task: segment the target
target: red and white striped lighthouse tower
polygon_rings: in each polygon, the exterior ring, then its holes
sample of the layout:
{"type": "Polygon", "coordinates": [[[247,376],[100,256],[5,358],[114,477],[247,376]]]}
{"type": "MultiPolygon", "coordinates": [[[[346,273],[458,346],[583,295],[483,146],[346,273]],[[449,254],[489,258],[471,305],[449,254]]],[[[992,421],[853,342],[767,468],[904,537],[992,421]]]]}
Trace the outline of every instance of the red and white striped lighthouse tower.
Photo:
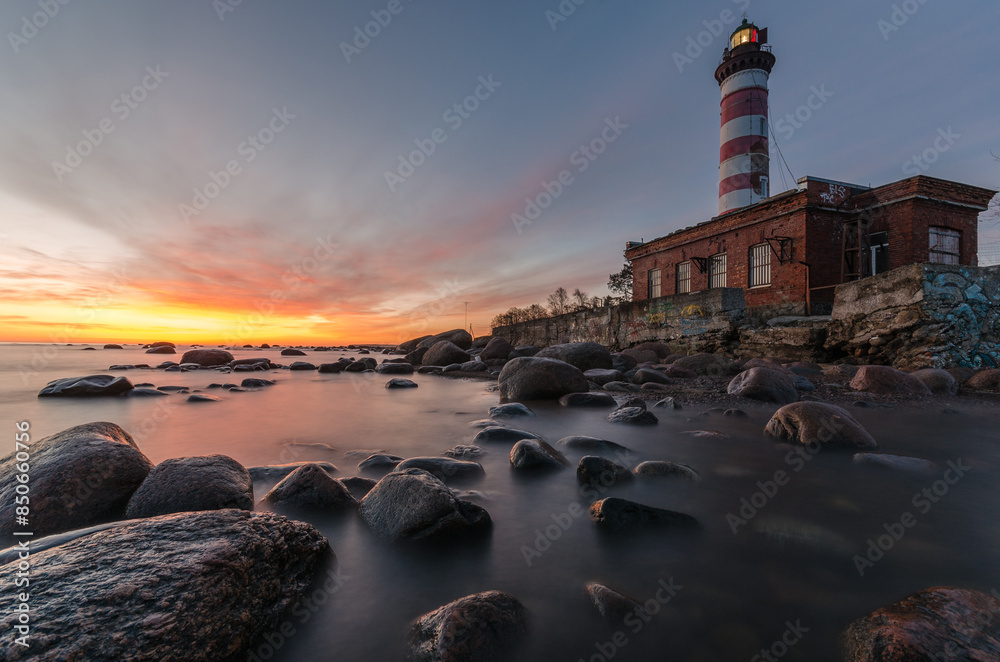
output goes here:
{"type": "Polygon", "coordinates": [[[759,202],[769,196],[768,86],[768,79],[776,60],[767,43],[767,28],[761,29],[744,19],[742,23],[733,33],[715,74],[722,91],[721,114],[721,138],[719,184],[719,215],[759,202]]]}

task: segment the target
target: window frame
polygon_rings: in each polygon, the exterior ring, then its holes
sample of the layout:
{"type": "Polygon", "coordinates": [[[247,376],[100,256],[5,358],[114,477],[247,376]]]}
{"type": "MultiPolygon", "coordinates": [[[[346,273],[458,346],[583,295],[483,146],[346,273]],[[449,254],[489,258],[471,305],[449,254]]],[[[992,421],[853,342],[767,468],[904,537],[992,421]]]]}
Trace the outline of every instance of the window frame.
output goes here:
{"type": "Polygon", "coordinates": [[[663,296],[662,279],[662,270],[659,268],[649,269],[647,273],[647,298],[659,298],[663,296]],[[653,293],[653,287],[654,275],[655,273],[656,285],[656,294],[653,293]]]}
{"type": "Polygon", "coordinates": [[[770,244],[766,242],[750,246],[748,250],[748,287],[752,289],[770,287],[773,282],[772,255],[770,244]],[[762,272],[766,274],[766,281],[755,282],[755,276],[758,276],[762,272]],[[757,258],[766,257],[766,263],[755,264],[755,253],[757,258]]]}
{"type": "Polygon", "coordinates": [[[937,264],[958,265],[961,263],[961,243],[962,235],[961,231],[943,226],[930,226],[928,234],[929,250],[928,258],[929,262],[937,264]],[[940,240],[940,238],[949,238],[955,240],[955,252],[942,249],[940,241],[936,242],[934,241],[936,237],[940,240]],[[955,261],[949,261],[946,259],[934,259],[941,256],[950,256],[955,261]]]}
{"type": "Polygon", "coordinates": [[[688,294],[692,292],[691,283],[691,261],[684,261],[676,265],[675,274],[676,279],[675,288],[676,294],[688,294]],[[682,267],[685,268],[686,274],[685,278],[681,277],[681,271],[682,267]],[[682,289],[682,283],[686,284],[686,289],[682,289]]]}
{"type": "Polygon", "coordinates": [[[711,256],[708,259],[709,266],[708,270],[709,274],[709,289],[722,289],[728,287],[727,273],[728,269],[728,261],[726,252],[722,252],[711,256]],[[722,267],[721,274],[721,284],[719,284],[720,276],[720,272],[716,269],[721,262],[722,267]]]}

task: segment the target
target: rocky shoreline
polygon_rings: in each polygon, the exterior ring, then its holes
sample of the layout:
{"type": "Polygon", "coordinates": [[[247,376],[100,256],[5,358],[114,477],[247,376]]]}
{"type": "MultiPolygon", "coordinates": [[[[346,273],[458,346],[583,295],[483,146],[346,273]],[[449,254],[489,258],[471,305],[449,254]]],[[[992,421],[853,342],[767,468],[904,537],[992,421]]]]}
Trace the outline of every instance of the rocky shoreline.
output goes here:
{"type": "MultiPolygon", "coordinates": [[[[644,480],[699,481],[697,468],[662,459],[631,465],[628,448],[600,438],[566,437],[551,444],[516,424],[533,416],[532,403],[550,401],[566,407],[604,408],[611,423],[655,427],[666,412],[689,407],[739,418],[746,409],[777,408],[761,433],[789,449],[852,454],[855,464],[876,464],[898,471],[925,471],[927,460],[879,453],[878,443],[851,413],[859,408],[914,406],[955,414],[965,406],[997,407],[1000,370],[929,369],[906,372],[885,366],[821,365],[778,358],[738,360],[719,354],[677,355],[663,343],[647,343],[614,354],[596,343],[512,347],[501,337],[474,340],[458,330],[407,341],[394,348],[353,348],[357,356],[318,365],[301,359],[284,366],[266,358],[236,359],[228,350],[196,348],[157,366],[112,365],[112,371],[255,373],[239,383],[212,383],[204,389],[225,393],[280,387],[280,381],[262,375],[279,371],[316,371],[332,379],[384,375],[389,388],[420,386],[404,377],[418,373],[495,382],[501,405],[491,408],[472,441],[437,457],[403,457],[377,452],[361,458],[355,473],[343,478],[333,464],[311,462],[247,468],[225,455],[168,459],[154,467],[127,431],[110,422],[80,425],[32,443],[32,514],[35,533],[30,556],[41,589],[32,597],[33,648],[28,651],[7,640],[0,644],[3,659],[247,660],[328,575],[336,552],[309,520],[334,515],[358,518],[374,535],[396,545],[463,544],[486,537],[494,524],[487,509],[469,499],[460,487],[483,477],[483,467],[474,460],[485,447],[509,450],[510,471],[551,475],[545,480],[576,481],[582,489],[644,480]],[[277,483],[264,495],[254,494],[255,481],[277,483]],[[566,455],[585,453],[575,464],[566,455]]],[[[853,662],[936,658],[945,640],[955,646],[954,659],[1000,659],[1000,600],[980,592],[933,586],[855,621],[843,634],[844,659],[853,662]]],[[[512,660],[530,625],[530,609],[507,593],[487,591],[458,599],[412,621],[407,646],[410,660],[512,660]]],[[[704,524],[690,515],[616,497],[603,497],[594,489],[588,513],[592,526],[612,534],[655,527],[681,535],[698,535],[704,524]]],[[[171,388],[107,374],[52,381],[38,397],[186,397],[194,403],[219,399],[197,389],[171,388]]],[[[596,610],[612,624],[643,607],[613,588],[593,583],[584,587],[596,610]]],[[[0,488],[0,542],[13,548],[0,552],[0,563],[19,564],[14,512],[14,480],[0,488]]],[[[15,629],[17,595],[7,591],[0,601],[2,627],[15,629]]],[[[281,355],[299,359],[330,348],[285,348],[281,355]]],[[[0,462],[4,474],[13,476],[18,459],[13,453],[0,462]]],[[[170,354],[170,343],[156,343],[149,351],[170,354]]]]}

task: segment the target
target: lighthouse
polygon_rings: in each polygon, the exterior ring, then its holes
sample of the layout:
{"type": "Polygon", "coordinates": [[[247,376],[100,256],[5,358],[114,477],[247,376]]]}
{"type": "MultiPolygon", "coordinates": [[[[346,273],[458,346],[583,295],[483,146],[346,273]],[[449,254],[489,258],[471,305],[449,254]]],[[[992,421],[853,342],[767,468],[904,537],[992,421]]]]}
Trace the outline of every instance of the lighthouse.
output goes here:
{"type": "Polygon", "coordinates": [[[715,73],[715,77],[721,88],[721,136],[719,182],[719,215],[751,205],[769,197],[768,85],[769,76],[776,60],[767,43],[767,28],[762,29],[744,18],[741,25],[732,33],[729,44],[715,73]]]}

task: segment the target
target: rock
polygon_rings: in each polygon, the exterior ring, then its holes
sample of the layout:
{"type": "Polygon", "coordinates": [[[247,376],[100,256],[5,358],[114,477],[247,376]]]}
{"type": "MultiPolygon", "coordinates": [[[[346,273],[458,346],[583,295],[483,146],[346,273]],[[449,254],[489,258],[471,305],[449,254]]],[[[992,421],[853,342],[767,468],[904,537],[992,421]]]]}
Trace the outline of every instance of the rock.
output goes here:
{"type": "Polygon", "coordinates": [[[929,475],[938,472],[937,464],[924,459],[898,455],[874,453],[858,453],[853,456],[853,463],[861,465],[865,465],[896,470],[913,473],[929,475]]]}
{"type": "Polygon", "coordinates": [[[579,369],[565,362],[551,358],[521,357],[509,361],[500,373],[498,381],[501,398],[505,400],[524,401],[556,399],[569,393],[584,392],[588,390],[587,380],[579,369]]]}
{"type": "Polygon", "coordinates": [[[1000,660],[1000,599],[981,592],[951,587],[934,587],[916,593],[853,622],[846,630],[843,638],[846,651],[845,662],[918,662],[942,659],[955,660],[1000,660]]]}
{"type": "Polygon", "coordinates": [[[591,505],[590,512],[591,517],[599,527],[611,530],[622,530],[645,526],[657,525],[686,530],[696,530],[702,528],[697,519],[689,515],[673,511],[656,508],[619,498],[611,497],[598,501],[591,505]]]}
{"type": "Polygon", "coordinates": [[[577,469],[577,478],[580,483],[608,488],[620,483],[627,483],[633,481],[635,477],[630,470],[600,456],[589,455],[583,457],[579,462],[577,469]]]}
{"type": "Polygon", "coordinates": [[[559,403],[564,406],[571,407],[612,407],[617,406],[617,402],[614,397],[608,393],[596,392],[588,392],[584,393],[570,393],[559,398],[559,403]]]}
{"type": "Polygon", "coordinates": [[[431,337],[432,336],[426,335],[414,339],[408,340],[400,344],[395,348],[395,352],[401,354],[406,354],[417,349],[421,342],[431,337]]]}
{"type": "Polygon", "coordinates": [[[298,468],[282,480],[263,497],[261,503],[273,508],[294,511],[316,511],[334,512],[356,508],[357,501],[344,485],[332,478],[322,466],[314,463],[308,463],[298,468]]]}
{"type": "Polygon", "coordinates": [[[172,347],[168,346],[160,346],[158,347],[152,347],[147,349],[145,353],[150,354],[176,354],[176,350],[172,347]]]}
{"type": "Polygon", "coordinates": [[[399,456],[383,453],[375,453],[370,455],[359,463],[357,467],[359,471],[392,471],[405,459],[399,456]]]}
{"type": "Polygon", "coordinates": [[[736,418],[747,418],[749,415],[744,411],[740,409],[728,409],[723,412],[723,415],[736,418]]]}
{"type": "Polygon", "coordinates": [[[623,393],[635,393],[640,392],[641,388],[642,387],[624,382],[609,382],[603,385],[604,391],[623,393]]]}
{"type": "Polygon", "coordinates": [[[503,662],[511,658],[527,633],[527,614],[525,608],[515,598],[498,591],[488,591],[459,599],[421,617],[410,626],[408,637],[408,659],[417,662],[503,662]]]}
{"type": "Polygon", "coordinates": [[[368,364],[362,361],[357,361],[346,364],[343,370],[344,372],[353,373],[361,373],[371,369],[368,364]]]}
{"type": "Polygon", "coordinates": [[[516,443],[510,452],[510,463],[512,468],[522,470],[542,470],[561,469],[569,466],[569,462],[560,452],[545,442],[537,439],[522,439],[516,443]]]}
{"type": "Polygon", "coordinates": [[[217,402],[222,400],[218,397],[214,396],[205,394],[196,393],[188,396],[187,401],[189,402],[198,403],[217,402]]]}
{"type": "Polygon", "coordinates": [[[811,392],[816,390],[816,386],[807,378],[805,376],[793,373],[788,373],[792,383],[797,390],[807,392],[811,392]]]}
{"type": "Polygon", "coordinates": [[[444,482],[477,479],[486,476],[482,465],[475,462],[458,460],[444,457],[417,457],[402,461],[394,470],[398,472],[404,472],[410,469],[422,469],[444,482]]]}
{"type": "Polygon", "coordinates": [[[540,437],[530,432],[501,426],[485,427],[479,431],[473,440],[474,444],[494,442],[509,442],[513,443],[523,439],[540,439],[540,437]]]}
{"type": "Polygon", "coordinates": [[[621,423],[635,425],[654,425],[658,424],[658,419],[653,413],[648,411],[644,408],[636,407],[622,407],[608,415],[607,420],[614,423],[621,423]]]}
{"type": "Polygon", "coordinates": [[[269,366],[271,362],[267,357],[256,357],[250,358],[238,359],[231,361],[230,365],[234,367],[246,365],[247,366],[258,366],[260,365],[269,366]]]}
{"type": "Polygon", "coordinates": [[[662,367],[661,372],[670,378],[677,379],[692,379],[698,377],[698,373],[693,370],[674,364],[669,364],[662,367]]]}
{"type": "Polygon", "coordinates": [[[947,395],[955,395],[958,390],[958,384],[955,378],[947,371],[940,369],[927,368],[913,371],[910,375],[919,380],[934,394],[947,395]]]}
{"type": "MultiPolygon", "coordinates": [[[[45,551],[32,552],[31,585],[48,588],[31,592],[31,608],[45,617],[31,620],[30,650],[16,645],[13,635],[0,642],[0,658],[7,660],[128,660],[132,662],[157,662],[167,660],[245,660],[260,634],[277,630],[291,608],[301,599],[325,561],[333,557],[327,540],[312,526],[271,514],[226,510],[140,520],[88,535],[45,551]]],[[[5,590],[0,598],[4,631],[15,632],[17,592],[5,590]]]]}
{"type": "Polygon", "coordinates": [[[493,337],[480,354],[480,358],[484,361],[499,359],[506,360],[513,349],[509,343],[503,337],[493,337]]]}
{"type": "Polygon", "coordinates": [[[733,360],[718,354],[699,353],[693,355],[682,357],[673,362],[672,365],[691,370],[701,376],[712,376],[717,377],[734,375],[739,371],[737,365],[733,360]]]}
{"type": "Polygon", "coordinates": [[[473,458],[480,457],[488,453],[487,451],[477,446],[458,444],[451,449],[444,451],[442,455],[453,458],[458,459],[473,458]]]}
{"type": "Polygon", "coordinates": [[[234,359],[233,355],[227,351],[219,349],[194,349],[185,353],[182,357],[180,363],[183,364],[188,363],[197,364],[204,367],[208,367],[226,365],[230,364],[234,359]]]}
{"type": "Polygon", "coordinates": [[[202,456],[166,460],[153,468],[129,501],[125,513],[127,518],[143,518],[182,512],[229,509],[254,510],[253,482],[247,470],[232,458],[223,455],[202,456]]]}
{"type": "Polygon", "coordinates": [[[654,408],[658,408],[673,409],[678,410],[683,408],[673,397],[668,397],[660,400],[653,405],[654,408]]]}
{"type": "Polygon", "coordinates": [[[173,349],[177,347],[174,343],[161,341],[159,342],[155,342],[145,346],[145,347],[153,349],[164,348],[164,347],[173,349]]]}
{"type": "Polygon", "coordinates": [[[415,370],[412,364],[406,363],[383,363],[376,367],[376,372],[380,374],[393,374],[406,375],[413,374],[415,370]]]}
{"type": "Polygon", "coordinates": [[[105,344],[103,348],[103,349],[110,350],[119,350],[123,349],[122,345],[116,344],[105,344]]]}
{"type": "Polygon", "coordinates": [[[423,366],[446,366],[455,363],[462,364],[472,359],[469,354],[451,342],[445,341],[440,341],[429,347],[422,360],[423,366]]]}
{"type": "Polygon", "coordinates": [[[619,353],[614,353],[612,356],[612,369],[625,373],[635,368],[638,364],[638,361],[631,355],[619,353]]]}
{"type": "Polygon", "coordinates": [[[626,349],[621,351],[619,354],[630,357],[636,361],[636,365],[649,364],[654,364],[658,362],[660,358],[657,353],[649,350],[641,350],[635,348],[631,349],[626,349]]]}
{"type": "Polygon", "coordinates": [[[311,363],[302,361],[294,361],[289,367],[290,370],[295,371],[310,371],[317,370],[317,366],[311,363]]]}
{"type": "Polygon", "coordinates": [[[541,349],[540,347],[533,345],[520,345],[515,347],[515,348],[508,357],[510,359],[521,357],[534,357],[541,349]]]}
{"type": "Polygon", "coordinates": [[[672,355],[670,348],[665,343],[653,341],[654,342],[645,342],[640,344],[633,348],[634,350],[645,351],[651,351],[656,354],[659,360],[666,359],[672,355]]]}
{"type": "Polygon", "coordinates": [[[484,362],[473,360],[464,363],[460,364],[460,370],[466,372],[485,372],[490,368],[484,362]]]}
{"type": "Polygon", "coordinates": [[[1000,369],[988,369],[979,372],[968,379],[964,384],[964,388],[975,391],[1000,392],[1000,369]]]}
{"type": "Polygon", "coordinates": [[[127,393],[128,397],[152,397],[165,396],[169,395],[168,393],[152,388],[135,388],[127,393]]]}
{"type": "Polygon", "coordinates": [[[419,469],[388,473],[362,500],[359,509],[362,518],[374,533],[385,538],[396,540],[424,541],[434,539],[480,535],[488,531],[492,524],[488,513],[480,507],[460,499],[438,479],[427,472],[419,469]]]}
{"type": "Polygon", "coordinates": [[[165,392],[171,392],[184,393],[188,392],[189,388],[185,386],[173,385],[165,385],[156,388],[159,390],[165,392]]]}
{"type": "Polygon", "coordinates": [[[132,383],[127,377],[117,377],[110,375],[90,375],[92,376],[59,379],[50,382],[39,392],[38,397],[112,397],[126,394],[134,388],[132,383]]]}
{"type": "Polygon", "coordinates": [[[440,342],[446,342],[454,345],[463,350],[469,350],[472,346],[473,340],[469,332],[462,329],[454,329],[456,330],[447,331],[421,340],[418,346],[431,347],[440,342]]]}
{"type": "Polygon", "coordinates": [[[635,373],[632,378],[633,383],[642,385],[648,383],[666,385],[671,383],[671,379],[659,371],[649,368],[640,368],[635,373]]]}
{"type": "Polygon", "coordinates": [[[318,466],[332,476],[334,474],[338,472],[338,468],[334,465],[328,462],[296,462],[287,464],[261,466],[248,468],[247,470],[253,481],[262,481],[281,480],[296,470],[302,467],[310,464],[318,466]]]}
{"type": "Polygon", "coordinates": [[[506,404],[490,407],[488,413],[491,418],[535,417],[535,413],[525,405],[521,403],[509,403],[506,404]]]}
{"type": "Polygon", "coordinates": [[[613,452],[625,454],[632,454],[631,449],[611,441],[593,437],[585,436],[569,436],[561,439],[556,442],[556,446],[564,446],[569,449],[580,451],[613,452]]]}
{"type": "Polygon", "coordinates": [[[362,499],[378,482],[370,478],[358,477],[346,477],[338,480],[351,494],[357,500],[362,499]]]}
{"type": "Polygon", "coordinates": [[[288,348],[281,351],[281,356],[306,356],[305,352],[298,349],[288,348]]]}
{"type": "Polygon", "coordinates": [[[668,461],[646,461],[639,464],[634,471],[636,476],[643,478],[676,478],[693,481],[701,480],[699,474],[692,468],[686,465],[668,461]]]}
{"type": "Polygon", "coordinates": [[[422,365],[423,358],[426,354],[429,348],[425,347],[419,347],[405,355],[405,361],[414,366],[422,365]]]}
{"type": "Polygon", "coordinates": [[[247,378],[242,380],[241,385],[244,388],[260,388],[273,385],[277,382],[271,380],[255,378],[247,378]]]}
{"type": "Polygon", "coordinates": [[[385,388],[390,389],[396,389],[417,388],[418,384],[411,380],[399,378],[394,378],[385,383],[385,388]]]}
{"type": "Polygon", "coordinates": [[[602,617],[611,624],[617,626],[624,625],[629,614],[637,615],[644,613],[642,606],[638,602],[619,593],[603,585],[596,583],[588,583],[585,588],[586,592],[592,603],[602,617]]]}
{"type": "MultiPolygon", "coordinates": [[[[96,422],[72,427],[30,444],[30,525],[35,538],[94,525],[122,518],[129,499],[152,469],[152,464],[138,448],[131,436],[114,423],[96,422]]],[[[15,467],[19,464],[15,450],[0,461],[0,475],[8,478],[0,483],[0,544],[12,542],[15,521],[16,495],[15,467]]]]}
{"type": "Polygon", "coordinates": [[[322,374],[333,374],[342,372],[345,368],[345,364],[339,362],[335,363],[326,363],[319,365],[318,372],[322,374]]]}
{"type": "Polygon", "coordinates": [[[930,395],[931,391],[923,382],[909,374],[888,366],[872,365],[861,366],[850,382],[850,389],[883,395],[916,396],[930,395]]]}
{"type": "Polygon", "coordinates": [[[872,450],[878,447],[874,439],[867,431],[850,413],[838,406],[817,402],[799,402],[784,406],[777,411],[766,425],[765,432],[776,439],[794,444],[812,445],[817,444],[824,448],[872,450]]]}
{"type": "Polygon", "coordinates": [[[735,376],[729,384],[727,391],[730,395],[745,397],[759,401],[785,404],[796,402],[799,398],[795,385],[787,374],[779,370],[761,367],[754,367],[735,376]]]}
{"type": "Polygon", "coordinates": [[[594,369],[583,372],[588,381],[593,382],[601,386],[611,382],[624,380],[624,372],[612,369],[594,369]]]}
{"type": "Polygon", "coordinates": [[[833,365],[828,365],[823,367],[823,374],[829,377],[836,379],[850,381],[857,373],[860,368],[860,366],[848,364],[835,364],[833,365]]]}
{"type": "Polygon", "coordinates": [[[573,366],[582,371],[594,369],[611,369],[613,365],[610,351],[600,344],[591,342],[583,342],[579,343],[572,343],[550,346],[538,352],[536,356],[540,358],[547,358],[560,360],[573,366]]]}

